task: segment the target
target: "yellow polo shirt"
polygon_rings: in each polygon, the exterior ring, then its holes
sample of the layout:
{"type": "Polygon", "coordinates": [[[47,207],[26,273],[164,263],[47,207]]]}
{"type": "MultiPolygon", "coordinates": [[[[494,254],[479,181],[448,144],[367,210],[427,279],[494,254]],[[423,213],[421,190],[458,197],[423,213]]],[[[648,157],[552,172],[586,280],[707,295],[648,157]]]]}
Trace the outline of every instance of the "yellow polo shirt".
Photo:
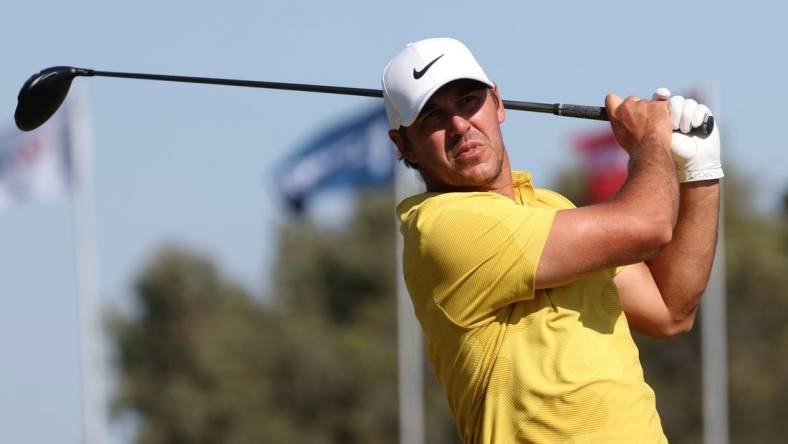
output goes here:
{"type": "Polygon", "coordinates": [[[574,207],[567,199],[552,191],[533,188],[528,173],[513,173],[516,201],[492,192],[423,193],[404,200],[397,208],[404,240],[403,267],[407,286],[426,339],[429,358],[437,378],[445,390],[460,435],[465,443],[565,442],[578,443],[666,443],[656,409],[654,393],[644,380],[637,349],[633,341],[612,280],[614,270],[600,271],[566,286],[545,290],[535,290],[535,272],[557,209],[574,207]]]}

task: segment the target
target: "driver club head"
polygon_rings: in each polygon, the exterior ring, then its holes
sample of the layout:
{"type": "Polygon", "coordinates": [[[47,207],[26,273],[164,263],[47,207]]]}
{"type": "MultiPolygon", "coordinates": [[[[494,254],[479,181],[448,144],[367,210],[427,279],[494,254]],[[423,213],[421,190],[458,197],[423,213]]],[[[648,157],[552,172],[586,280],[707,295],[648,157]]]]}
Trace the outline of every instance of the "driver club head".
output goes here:
{"type": "Polygon", "coordinates": [[[24,83],[18,95],[18,102],[14,116],[17,127],[24,131],[30,131],[39,127],[51,117],[58,109],[66,97],[74,77],[81,74],[79,69],[65,66],[47,68],[32,76],[24,83]]]}

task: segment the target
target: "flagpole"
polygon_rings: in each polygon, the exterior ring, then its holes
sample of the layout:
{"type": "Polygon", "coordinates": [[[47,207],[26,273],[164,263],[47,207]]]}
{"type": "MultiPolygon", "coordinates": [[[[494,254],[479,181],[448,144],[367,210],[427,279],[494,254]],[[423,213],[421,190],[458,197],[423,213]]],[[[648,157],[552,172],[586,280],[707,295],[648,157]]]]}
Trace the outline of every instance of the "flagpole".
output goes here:
{"type": "MultiPolygon", "coordinates": [[[[724,201],[724,183],[720,181],[720,201],[717,243],[715,257],[706,291],[701,303],[700,312],[701,335],[703,420],[703,444],[727,444],[729,440],[728,397],[727,333],[726,312],[726,295],[724,201]]],[[[714,82],[706,82],[700,86],[699,96],[714,109],[717,115],[721,115],[720,91],[714,82]]]]}
{"type": "Polygon", "coordinates": [[[709,282],[706,293],[702,301],[700,311],[701,319],[703,406],[703,444],[725,444],[729,443],[728,406],[727,344],[726,311],[725,258],[723,210],[722,197],[721,195],[719,230],[717,248],[709,282]]]}
{"type": "Polygon", "coordinates": [[[79,337],[81,372],[82,400],[83,444],[103,444],[107,442],[106,417],[106,399],[104,393],[104,382],[105,378],[102,333],[101,312],[98,296],[97,248],[95,234],[95,214],[93,202],[92,177],[92,140],[87,114],[87,101],[83,90],[78,94],[72,94],[73,100],[70,104],[68,118],[71,158],[72,217],[73,221],[75,264],[79,311],[79,337]]]}
{"type": "MultiPolygon", "coordinates": [[[[397,276],[398,354],[399,426],[399,443],[404,444],[424,444],[423,359],[424,353],[420,327],[415,317],[414,310],[405,284],[402,266],[403,239],[399,231],[399,220],[395,224],[397,276]]],[[[395,205],[408,196],[417,193],[420,185],[412,172],[397,162],[394,173],[395,205]]]]}

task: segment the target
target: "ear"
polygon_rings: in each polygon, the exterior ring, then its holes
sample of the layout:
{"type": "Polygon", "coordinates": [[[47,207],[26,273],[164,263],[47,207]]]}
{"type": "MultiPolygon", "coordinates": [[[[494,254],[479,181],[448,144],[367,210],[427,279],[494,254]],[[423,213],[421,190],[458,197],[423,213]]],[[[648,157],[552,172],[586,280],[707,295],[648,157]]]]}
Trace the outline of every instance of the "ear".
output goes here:
{"type": "Polygon", "coordinates": [[[491,90],[495,97],[495,101],[497,108],[497,115],[499,124],[505,122],[505,109],[500,94],[497,84],[494,83],[494,85],[491,90]]]}
{"type": "Polygon", "coordinates": [[[392,142],[396,145],[398,150],[403,157],[410,163],[417,166],[417,160],[414,152],[411,145],[408,141],[404,139],[398,130],[390,129],[388,135],[392,142]]]}

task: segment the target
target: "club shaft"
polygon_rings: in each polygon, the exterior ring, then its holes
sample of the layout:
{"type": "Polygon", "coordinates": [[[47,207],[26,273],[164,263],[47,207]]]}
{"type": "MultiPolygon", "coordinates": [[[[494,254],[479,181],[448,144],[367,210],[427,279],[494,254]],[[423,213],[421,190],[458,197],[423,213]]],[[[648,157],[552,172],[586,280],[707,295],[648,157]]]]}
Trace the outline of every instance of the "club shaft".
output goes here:
{"type": "MultiPolygon", "coordinates": [[[[179,82],[222,85],[237,86],[257,88],[289,90],[324,93],[382,98],[382,91],[378,89],[372,89],[305,84],[243,80],[186,76],[132,73],[91,70],[87,69],[80,69],[77,75],[127,78],[179,82]]],[[[509,109],[565,115],[555,111],[557,105],[579,107],[579,105],[569,105],[503,100],[505,108],[509,109]]],[[[588,113],[588,116],[577,116],[599,120],[607,120],[604,108],[596,107],[585,107],[596,111],[596,113],[588,113]]]]}
{"type": "MultiPolygon", "coordinates": [[[[102,71],[80,68],[76,68],[74,74],[81,76],[99,76],[192,83],[236,86],[257,88],[299,91],[382,98],[382,90],[373,89],[306,84],[230,79],[169,75],[102,71]]],[[[556,103],[552,104],[520,101],[503,100],[504,107],[509,109],[552,114],[562,116],[605,121],[609,120],[605,107],[556,103]]],[[[693,133],[697,135],[707,135],[711,133],[714,123],[713,117],[709,116],[701,127],[694,129],[693,133]]]]}
{"type": "Polygon", "coordinates": [[[115,72],[86,70],[91,74],[80,74],[91,76],[114,77],[192,83],[222,85],[285,90],[289,90],[309,92],[328,93],[346,95],[372,97],[382,97],[382,90],[359,88],[318,85],[260,81],[183,76],[150,74],[115,72]]]}

